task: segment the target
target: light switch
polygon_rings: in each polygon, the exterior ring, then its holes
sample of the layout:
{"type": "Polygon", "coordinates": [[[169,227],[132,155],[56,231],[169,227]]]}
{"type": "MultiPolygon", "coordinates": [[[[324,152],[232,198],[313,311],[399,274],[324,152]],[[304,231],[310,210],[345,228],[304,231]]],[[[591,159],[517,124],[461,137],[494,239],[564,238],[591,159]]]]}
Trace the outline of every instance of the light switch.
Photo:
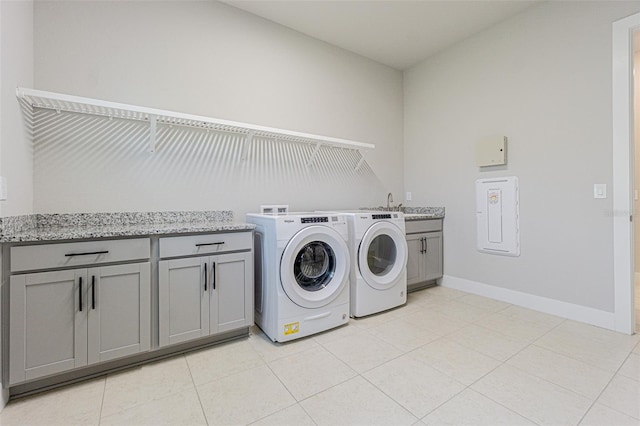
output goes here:
{"type": "Polygon", "coordinates": [[[594,184],[594,198],[597,199],[603,199],[607,198],[606,188],[606,184],[594,184]]]}
{"type": "Polygon", "coordinates": [[[406,201],[411,201],[412,199],[412,193],[410,192],[406,192],[406,201]]]}

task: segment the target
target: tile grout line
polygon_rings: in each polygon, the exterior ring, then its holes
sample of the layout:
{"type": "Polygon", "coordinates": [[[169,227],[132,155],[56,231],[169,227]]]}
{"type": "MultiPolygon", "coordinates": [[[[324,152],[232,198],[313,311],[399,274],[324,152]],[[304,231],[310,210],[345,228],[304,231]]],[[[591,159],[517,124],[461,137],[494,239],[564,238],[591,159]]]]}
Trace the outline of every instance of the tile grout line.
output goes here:
{"type": "Polygon", "coordinates": [[[195,383],[195,381],[189,363],[186,358],[186,355],[182,354],[181,357],[183,357],[188,369],[192,382],[195,391],[198,398],[198,402],[199,402],[202,414],[205,420],[205,423],[209,426],[209,421],[206,415],[198,389],[198,387],[195,383]]]}
{"type": "MultiPolygon", "coordinates": [[[[271,368],[270,363],[266,361],[262,355],[250,344],[251,349],[261,358],[265,365],[289,394],[295,402],[295,403],[276,411],[265,416],[255,420],[249,424],[255,423],[270,416],[285,410],[292,407],[296,405],[300,406],[307,415],[312,421],[313,423],[317,425],[315,421],[311,416],[304,408],[291,392],[275,371],[271,368]]],[[[278,361],[280,359],[287,358],[285,356],[274,360],[272,362],[278,361]]],[[[313,340],[310,335],[308,340],[313,340]]],[[[319,343],[314,340],[315,344],[320,344],[319,343]]]]}
{"type": "MultiPolygon", "coordinates": [[[[561,322],[538,338],[529,343],[524,347],[503,361],[494,358],[494,357],[484,354],[482,354],[500,362],[501,363],[466,387],[470,390],[477,393],[490,400],[511,412],[539,426],[539,423],[503,404],[499,401],[495,400],[489,396],[471,387],[472,386],[502,366],[506,366],[516,368],[507,364],[508,361],[531,346],[533,346],[536,341],[552,331],[562,323],[561,322]]],[[[467,346],[466,346],[461,343],[457,343],[472,350],[476,350],[467,346]]],[[[496,332],[499,334],[503,335],[502,333],[496,332]]],[[[540,379],[536,376],[531,376],[540,379]]],[[[516,370],[520,371],[522,370],[518,369],[516,370]]],[[[522,372],[527,374],[526,372],[522,372]]]]}
{"type": "MultiPolygon", "coordinates": [[[[630,351],[626,358],[620,365],[614,373],[611,378],[603,388],[598,395],[594,400],[580,420],[578,424],[583,421],[586,416],[593,407],[598,401],[602,395],[607,390],[611,383],[619,373],[620,370],[624,364],[628,359],[632,351],[630,351]]],[[[604,406],[612,410],[630,417],[635,418],[634,416],[631,416],[616,409],[600,402],[604,406]]],[[[640,420],[639,418],[635,420],[640,420]]],[[[625,377],[627,376],[622,376],[625,377]]]]}
{"type": "Polygon", "coordinates": [[[108,375],[107,373],[105,376],[104,374],[104,381],[102,397],[99,412],[98,420],[98,424],[99,426],[102,420],[102,412],[104,404],[104,401],[106,393],[106,387],[108,375]]]}

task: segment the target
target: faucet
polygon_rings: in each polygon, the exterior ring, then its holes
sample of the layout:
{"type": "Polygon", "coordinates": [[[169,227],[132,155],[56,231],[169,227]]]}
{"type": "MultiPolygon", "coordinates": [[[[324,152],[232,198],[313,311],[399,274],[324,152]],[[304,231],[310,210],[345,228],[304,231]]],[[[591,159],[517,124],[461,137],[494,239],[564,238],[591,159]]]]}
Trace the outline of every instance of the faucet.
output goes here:
{"type": "Polygon", "coordinates": [[[390,204],[393,203],[393,197],[391,192],[389,192],[387,198],[387,210],[391,209],[390,208],[390,204]]]}

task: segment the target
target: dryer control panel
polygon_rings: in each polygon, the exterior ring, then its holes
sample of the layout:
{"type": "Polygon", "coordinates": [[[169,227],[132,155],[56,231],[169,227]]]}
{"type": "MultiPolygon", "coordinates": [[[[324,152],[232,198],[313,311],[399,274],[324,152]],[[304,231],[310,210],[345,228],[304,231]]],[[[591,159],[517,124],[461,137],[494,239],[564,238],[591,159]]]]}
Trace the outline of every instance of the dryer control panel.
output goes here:
{"type": "Polygon", "coordinates": [[[302,217],[301,219],[301,223],[303,224],[316,223],[327,223],[329,222],[328,217],[324,216],[326,217],[302,217]]]}

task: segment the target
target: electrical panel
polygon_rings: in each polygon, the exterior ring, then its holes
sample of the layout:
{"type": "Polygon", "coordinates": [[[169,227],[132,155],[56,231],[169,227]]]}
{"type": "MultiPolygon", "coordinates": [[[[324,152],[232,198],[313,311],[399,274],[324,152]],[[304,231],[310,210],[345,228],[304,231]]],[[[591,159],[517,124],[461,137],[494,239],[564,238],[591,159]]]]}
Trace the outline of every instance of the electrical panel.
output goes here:
{"type": "Polygon", "coordinates": [[[517,177],[498,178],[480,179],[476,181],[476,204],[477,226],[477,249],[482,252],[508,256],[520,256],[519,227],[519,190],[517,177]]]}

